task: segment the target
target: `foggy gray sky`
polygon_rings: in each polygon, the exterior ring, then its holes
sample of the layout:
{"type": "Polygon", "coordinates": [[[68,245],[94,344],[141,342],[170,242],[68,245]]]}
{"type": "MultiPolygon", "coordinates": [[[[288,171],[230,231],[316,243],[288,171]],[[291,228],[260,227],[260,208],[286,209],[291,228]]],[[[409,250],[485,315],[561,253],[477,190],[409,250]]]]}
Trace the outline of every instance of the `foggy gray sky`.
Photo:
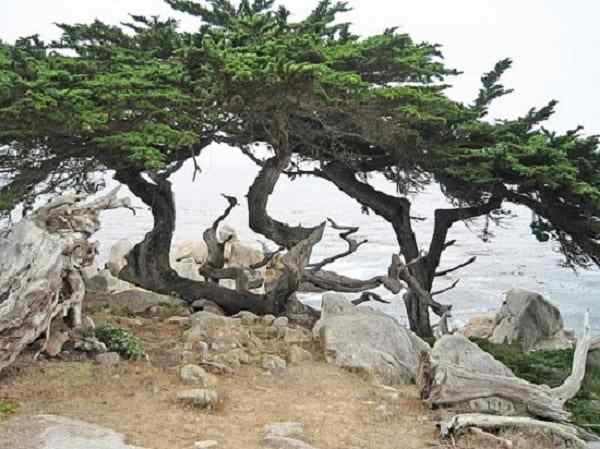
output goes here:
{"type": "MultiPolygon", "coordinates": [[[[600,61],[598,57],[600,46],[600,30],[596,23],[600,13],[600,2],[593,0],[579,0],[568,2],[561,0],[430,0],[407,1],[372,0],[349,0],[355,11],[347,15],[347,20],[355,23],[353,32],[363,35],[373,34],[391,26],[398,26],[418,40],[441,43],[448,64],[465,73],[451,81],[454,86],[450,95],[467,102],[476,96],[481,74],[489,70],[498,59],[508,57],[514,58],[514,66],[504,83],[517,90],[514,94],[498,102],[492,111],[494,117],[510,117],[524,113],[532,106],[541,106],[554,97],[560,101],[558,112],[548,126],[561,130],[569,129],[579,124],[584,125],[588,133],[600,133],[600,61]]],[[[127,13],[168,16],[179,18],[184,29],[193,29],[197,24],[195,19],[175,13],[161,0],[0,0],[0,39],[11,42],[17,37],[38,33],[46,39],[59,36],[53,22],[89,22],[96,18],[109,23],[116,23],[127,19],[127,13]]],[[[281,0],[298,18],[311,9],[317,0],[281,0]]]]}

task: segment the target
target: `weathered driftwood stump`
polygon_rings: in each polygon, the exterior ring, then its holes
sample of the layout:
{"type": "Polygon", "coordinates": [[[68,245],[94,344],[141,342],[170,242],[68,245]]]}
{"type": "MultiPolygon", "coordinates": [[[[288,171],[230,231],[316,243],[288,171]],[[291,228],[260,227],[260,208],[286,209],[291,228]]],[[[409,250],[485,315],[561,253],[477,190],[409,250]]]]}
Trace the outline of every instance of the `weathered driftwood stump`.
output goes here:
{"type": "Polygon", "coordinates": [[[129,199],[116,199],[118,189],[114,189],[106,195],[84,204],[85,197],[81,195],[68,195],[58,198],[39,209],[10,228],[0,240],[0,371],[10,365],[24,348],[45,333],[48,339],[50,326],[55,317],[67,318],[71,326],[78,327],[81,322],[81,309],[85,288],[80,268],[92,263],[97,252],[97,243],[89,241],[90,236],[100,228],[99,213],[103,210],[130,206],[129,199]]]}
{"type": "Polygon", "coordinates": [[[587,355],[593,343],[598,340],[592,338],[588,311],[585,316],[583,332],[577,342],[571,374],[560,386],[553,388],[543,385],[535,385],[521,378],[478,373],[451,363],[439,363],[427,353],[421,354],[417,378],[417,384],[422,399],[432,407],[450,406],[478,399],[496,397],[518,404],[527,412],[528,416],[496,416],[469,413],[457,415],[441,425],[442,437],[469,428],[477,428],[489,430],[511,427],[539,429],[545,429],[561,437],[575,447],[580,448],[586,447],[586,441],[597,441],[599,437],[568,423],[571,415],[565,408],[566,402],[574,397],[580,389],[585,375],[587,355]]]}

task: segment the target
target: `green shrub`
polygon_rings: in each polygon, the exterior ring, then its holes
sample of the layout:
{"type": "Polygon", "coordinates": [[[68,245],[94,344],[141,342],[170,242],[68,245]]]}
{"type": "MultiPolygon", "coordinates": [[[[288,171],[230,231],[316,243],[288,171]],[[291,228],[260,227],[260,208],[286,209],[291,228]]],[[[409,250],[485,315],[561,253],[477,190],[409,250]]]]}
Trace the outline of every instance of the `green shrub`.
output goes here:
{"type": "Polygon", "coordinates": [[[113,326],[107,325],[96,328],[94,334],[96,338],[106,344],[108,349],[118,353],[125,358],[138,360],[145,356],[144,348],[140,340],[127,330],[113,326]]]}
{"type": "Polygon", "coordinates": [[[18,407],[17,405],[8,401],[2,400],[0,400],[0,421],[1,421],[10,415],[16,412],[18,407]]]}
{"type": "MultiPolygon", "coordinates": [[[[473,339],[481,348],[492,355],[511,369],[515,375],[535,384],[545,384],[551,387],[560,386],[571,373],[574,350],[541,351],[528,353],[523,353],[518,347],[504,344],[493,344],[488,341],[473,339]]],[[[586,374],[582,387],[576,396],[567,403],[567,408],[572,414],[572,422],[600,434],[600,417],[600,367],[588,363],[586,374]]]]}

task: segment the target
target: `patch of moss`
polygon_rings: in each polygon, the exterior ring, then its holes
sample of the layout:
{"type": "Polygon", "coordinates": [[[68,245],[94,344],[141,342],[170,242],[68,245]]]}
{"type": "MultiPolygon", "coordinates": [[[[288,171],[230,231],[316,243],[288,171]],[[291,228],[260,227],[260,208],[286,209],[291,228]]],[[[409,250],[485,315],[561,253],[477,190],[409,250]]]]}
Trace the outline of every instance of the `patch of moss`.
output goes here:
{"type": "MultiPolygon", "coordinates": [[[[484,340],[473,339],[482,349],[492,355],[511,369],[515,375],[535,384],[545,384],[555,388],[564,382],[571,372],[574,350],[541,351],[528,353],[522,352],[517,346],[502,344],[494,344],[484,340]]],[[[572,422],[600,434],[600,427],[594,427],[600,425],[600,364],[590,364],[588,356],[588,363],[582,388],[576,396],[567,403],[567,408],[572,414],[572,422]]]]}
{"type": "Polygon", "coordinates": [[[145,354],[142,342],[130,332],[124,329],[109,325],[108,325],[95,328],[94,334],[96,338],[106,344],[108,349],[118,353],[122,356],[129,359],[139,360],[145,356],[145,354]]]}
{"type": "Polygon", "coordinates": [[[17,409],[18,409],[18,405],[8,401],[4,400],[0,400],[0,421],[1,421],[5,419],[10,415],[16,413],[17,409]]]}

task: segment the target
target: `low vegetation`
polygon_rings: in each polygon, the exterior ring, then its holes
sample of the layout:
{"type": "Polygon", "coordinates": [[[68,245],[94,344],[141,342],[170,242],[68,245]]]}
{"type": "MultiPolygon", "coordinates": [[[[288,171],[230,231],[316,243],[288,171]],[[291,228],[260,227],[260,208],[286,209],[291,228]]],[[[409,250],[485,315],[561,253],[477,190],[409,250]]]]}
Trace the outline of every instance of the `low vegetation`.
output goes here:
{"type": "Polygon", "coordinates": [[[139,339],[130,332],[121,328],[108,325],[95,329],[94,336],[104,343],[110,351],[116,352],[125,358],[137,360],[142,359],[145,355],[143,344],[139,339]]]}

